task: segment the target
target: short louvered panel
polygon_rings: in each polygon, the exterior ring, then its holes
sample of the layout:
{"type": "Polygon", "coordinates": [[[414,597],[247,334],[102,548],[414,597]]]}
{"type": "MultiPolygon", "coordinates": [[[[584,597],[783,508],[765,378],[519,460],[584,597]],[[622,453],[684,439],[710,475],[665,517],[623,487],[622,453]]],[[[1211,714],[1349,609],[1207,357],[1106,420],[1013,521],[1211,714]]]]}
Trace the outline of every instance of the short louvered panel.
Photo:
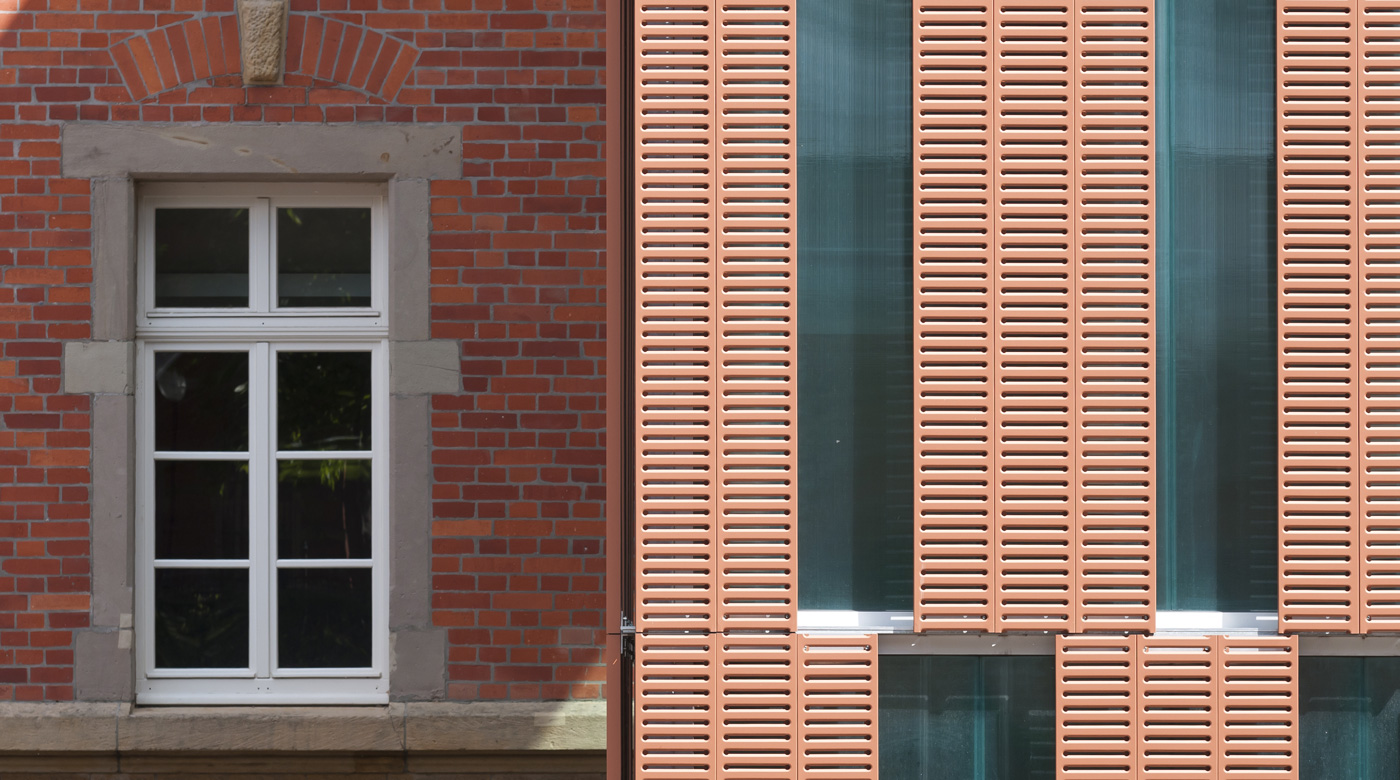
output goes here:
{"type": "Polygon", "coordinates": [[[1298,660],[1297,639],[1290,637],[1219,637],[1218,665],[1220,680],[1217,698],[1220,714],[1219,743],[1221,747],[1220,778],[1267,778],[1271,780],[1296,780],[1299,776],[1298,660]]]}
{"type": "Polygon", "coordinates": [[[709,1],[666,6],[639,2],[634,7],[634,65],[635,335],[636,589],[635,622],[640,629],[711,629],[715,628],[716,533],[714,472],[715,464],[715,156],[714,12],[709,1]]]}
{"type": "Polygon", "coordinates": [[[1355,631],[1358,624],[1358,521],[1357,284],[1356,35],[1356,0],[1317,0],[1306,4],[1279,4],[1279,236],[1280,612],[1280,631],[1355,631]]]}
{"type": "Polygon", "coordinates": [[[716,635],[720,648],[718,659],[719,677],[717,706],[719,721],[720,776],[726,780],[790,780],[796,776],[797,756],[797,636],[789,634],[716,635]]]}
{"type": "Polygon", "coordinates": [[[1360,67],[1361,152],[1359,185],[1363,194],[1360,200],[1360,292],[1362,363],[1359,386],[1361,394],[1360,593],[1360,631],[1400,631],[1400,75],[1395,69],[1400,53],[1400,2],[1362,2],[1361,6],[1360,67]]]}
{"type": "Polygon", "coordinates": [[[1140,777],[1167,780],[1216,777],[1219,765],[1217,684],[1220,676],[1216,661],[1216,637],[1182,638],[1143,636],[1138,639],[1140,777]]]}
{"type": "Polygon", "coordinates": [[[1154,2],[1128,4],[1087,0],[1076,4],[1077,130],[1075,196],[1077,355],[1076,595],[1078,602],[1076,631],[1107,630],[1152,631],[1155,615],[1153,547],[1155,542],[1154,443],[1154,171],[1154,2]]]}
{"type": "Polygon", "coordinates": [[[1136,718],[1137,684],[1135,664],[1138,640],[1137,636],[1115,636],[1064,635],[1056,637],[1057,777],[1061,780],[1091,780],[1114,778],[1135,778],[1137,769],[1138,727],[1136,718]]]}
{"type": "Polygon", "coordinates": [[[997,2],[995,21],[994,169],[995,431],[995,625],[998,630],[1072,630],[1075,624],[1072,577],[1074,546],[1074,326],[1072,163],[1073,138],[1071,70],[1074,62],[1071,9],[1059,0],[997,2]]]}
{"type": "Polygon", "coordinates": [[[917,514],[915,630],[992,630],[993,487],[992,482],[992,138],[991,7],[914,3],[915,274],[917,514]]]}
{"type": "Polygon", "coordinates": [[[800,636],[796,637],[799,643],[798,659],[799,671],[799,769],[796,780],[878,780],[878,650],[875,636],[800,636]]]}
{"type": "Polygon", "coordinates": [[[637,780],[716,780],[717,775],[716,636],[697,634],[658,636],[639,633],[636,637],[634,726],[636,745],[635,755],[637,780]]]}
{"type": "Polygon", "coordinates": [[[719,629],[794,629],[796,625],[796,526],[795,157],[794,3],[736,0],[718,5],[719,215],[719,459],[719,629]]]}

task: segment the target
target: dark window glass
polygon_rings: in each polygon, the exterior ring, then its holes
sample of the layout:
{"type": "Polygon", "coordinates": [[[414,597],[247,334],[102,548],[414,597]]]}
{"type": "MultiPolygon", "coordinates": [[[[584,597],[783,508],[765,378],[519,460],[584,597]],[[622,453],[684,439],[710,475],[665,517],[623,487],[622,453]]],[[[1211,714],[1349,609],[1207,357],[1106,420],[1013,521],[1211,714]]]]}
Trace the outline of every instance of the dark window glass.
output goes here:
{"type": "Polygon", "coordinates": [[[803,0],[798,5],[797,66],[798,202],[798,273],[799,509],[800,607],[807,609],[910,610],[913,602],[913,472],[911,16],[908,0],[803,0]]]}
{"type": "Polygon", "coordinates": [[[248,555],[249,508],[249,476],[247,463],[235,461],[220,462],[157,461],[155,467],[155,554],[158,559],[245,559],[248,555]]]}
{"type": "Polygon", "coordinates": [[[155,658],[157,667],[169,669],[220,669],[247,668],[249,664],[249,580],[247,569],[160,569],[155,572],[155,658]]]}
{"type": "Polygon", "coordinates": [[[371,357],[369,352],[283,352],[277,354],[278,449],[282,450],[363,451],[371,448],[371,357]]]}
{"type": "Polygon", "coordinates": [[[1305,657],[1301,659],[1299,673],[1301,713],[1299,757],[1302,780],[1375,780],[1400,777],[1400,657],[1305,657]]]}
{"type": "Polygon", "coordinates": [[[369,208],[279,208],[277,212],[277,298],[279,307],[368,307],[370,303],[371,229],[369,208]]]}
{"type": "Polygon", "coordinates": [[[366,559],[370,557],[371,521],[371,463],[366,460],[285,460],[278,463],[278,543],[277,554],[281,559],[366,559]]]}
{"type": "Polygon", "coordinates": [[[879,764],[881,777],[905,780],[1055,780],[1055,668],[1051,656],[881,656],[880,661],[880,731],[879,764]]]}
{"type": "Polygon", "coordinates": [[[155,449],[161,451],[246,451],[248,446],[248,370],[249,358],[246,352],[157,352],[154,357],[155,423],[155,449]]]}
{"type": "Polygon", "coordinates": [[[155,307],[174,307],[247,308],[249,303],[249,211],[242,208],[220,208],[180,209],[160,208],[155,211],[155,307]]]}
{"type": "Polygon", "coordinates": [[[371,571],[367,569],[283,569],[278,572],[278,665],[283,668],[350,668],[369,667],[372,662],[371,619],[371,571]]]}
{"type": "Polygon", "coordinates": [[[1157,286],[1158,294],[1158,608],[1177,610],[1270,611],[1276,610],[1276,478],[1275,122],[1275,3],[1271,0],[1193,0],[1158,3],[1159,113],[1157,286]]]}

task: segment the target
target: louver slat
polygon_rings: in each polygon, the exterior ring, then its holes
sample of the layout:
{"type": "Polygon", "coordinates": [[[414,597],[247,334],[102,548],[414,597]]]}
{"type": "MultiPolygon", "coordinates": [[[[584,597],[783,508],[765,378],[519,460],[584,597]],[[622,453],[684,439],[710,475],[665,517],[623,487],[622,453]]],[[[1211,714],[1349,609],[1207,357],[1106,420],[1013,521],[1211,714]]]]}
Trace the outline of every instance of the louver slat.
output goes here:
{"type": "Polygon", "coordinates": [[[1360,245],[1361,374],[1360,461],[1362,472],[1360,550],[1361,631],[1400,631],[1400,118],[1400,80],[1393,71],[1400,54],[1400,2],[1367,2],[1361,4],[1360,69],[1360,188],[1360,245]]]}
{"type": "Polygon", "coordinates": [[[636,528],[637,559],[635,621],[640,630],[663,629],[712,630],[715,626],[715,264],[715,109],[713,9],[708,2],[679,6],[635,5],[634,43],[635,320],[636,528]]]}
{"type": "Polygon", "coordinates": [[[1279,3],[1278,165],[1280,238],[1279,243],[1280,605],[1280,631],[1356,631],[1358,627],[1358,452],[1357,273],[1356,48],[1357,4],[1354,0],[1318,0],[1302,5],[1279,3]]]}
{"type": "Polygon", "coordinates": [[[1215,777],[1218,770],[1220,749],[1217,743],[1217,728],[1219,723],[1218,670],[1216,658],[1217,637],[1179,638],[1144,636],[1138,638],[1139,711],[1140,777],[1168,780],[1215,777]]]}
{"type": "Polygon", "coordinates": [[[718,696],[716,706],[719,717],[720,776],[726,780],[790,780],[796,776],[797,742],[797,635],[744,634],[723,636],[720,643],[718,696]]]}
{"type": "Polygon", "coordinates": [[[690,634],[686,635],[637,635],[635,669],[635,708],[636,780],[716,780],[716,647],[712,636],[690,634]]]}
{"type": "Polygon", "coordinates": [[[916,523],[916,630],[992,630],[993,487],[992,482],[992,269],[993,194],[992,189],[992,9],[914,3],[915,278],[917,518],[916,523]]]}
{"type": "Polygon", "coordinates": [[[1219,743],[1221,747],[1220,774],[1222,778],[1268,778],[1272,780],[1296,780],[1299,776],[1298,657],[1296,637],[1219,638],[1218,666],[1220,681],[1217,709],[1220,713],[1219,743]]]}
{"type": "Polygon", "coordinates": [[[718,10],[719,285],[718,450],[719,500],[719,629],[796,629],[796,533],[795,152],[795,4],[736,0],[722,4],[718,10]]]}
{"type": "Polygon", "coordinates": [[[1154,498],[1154,282],[1152,265],[1154,236],[1154,5],[1079,1],[1076,5],[1076,160],[1075,196],[1076,344],[1076,568],[1077,631],[1104,630],[1152,631],[1155,614],[1153,549],[1155,537],[1154,498]]]}
{"type": "Polygon", "coordinates": [[[799,636],[798,669],[799,742],[800,748],[798,780],[878,780],[878,654],[876,636],[799,636]]]}
{"type": "Polygon", "coordinates": [[[1137,636],[1095,636],[1076,635],[1056,637],[1057,757],[1057,777],[1061,780],[1092,780],[1137,777],[1138,732],[1137,715],[1137,636]]]}
{"type": "Polygon", "coordinates": [[[1072,68],[1075,62],[1071,9],[1056,0],[998,3],[995,20],[994,171],[995,210],[994,469],[995,488],[995,630],[1072,630],[1075,626],[1073,578],[1075,492],[1074,487],[1074,346],[1073,157],[1075,145],[1072,68]]]}

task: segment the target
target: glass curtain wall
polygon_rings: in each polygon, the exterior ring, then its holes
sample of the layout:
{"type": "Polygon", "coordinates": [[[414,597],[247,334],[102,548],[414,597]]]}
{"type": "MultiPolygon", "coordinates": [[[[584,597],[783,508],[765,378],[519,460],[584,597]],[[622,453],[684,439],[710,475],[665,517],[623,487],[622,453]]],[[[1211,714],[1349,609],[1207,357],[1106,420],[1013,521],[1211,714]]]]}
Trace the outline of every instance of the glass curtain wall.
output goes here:
{"type": "Polygon", "coordinates": [[[1276,610],[1276,516],[1275,53],[1275,0],[1176,0],[1158,3],[1158,328],[1159,610],[1272,611],[1276,610]]]}
{"type": "Polygon", "coordinates": [[[1299,749],[1301,780],[1371,780],[1400,777],[1400,657],[1302,657],[1300,665],[1301,737],[1299,749]]]}
{"type": "Polygon", "coordinates": [[[798,4],[797,69],[798,346],[799,608],[806,610],[912,610],[913,484],[911,13],[908,0],[803,0],[798,4]]]}
{"type": "Polygon", "coordinates": [[[880,661],[880,777],[902,780],[1053,780],[1055,773],[1055,670],[1052,656],[883,656],[880,661]]]}

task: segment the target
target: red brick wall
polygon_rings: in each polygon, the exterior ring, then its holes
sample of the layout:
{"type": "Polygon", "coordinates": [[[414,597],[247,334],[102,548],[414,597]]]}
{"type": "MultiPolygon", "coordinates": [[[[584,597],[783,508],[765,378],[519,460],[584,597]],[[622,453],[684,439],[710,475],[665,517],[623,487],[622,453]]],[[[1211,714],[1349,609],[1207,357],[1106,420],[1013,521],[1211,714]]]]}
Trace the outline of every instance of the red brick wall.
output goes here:
{"type": "Polygon", "coordinates": [[[603,0],[293,0],[284,86],[244,87],[240,80],[232,0],[0,0],[0,628],[0,700],[64,700],[73,698],[73,631],[89,625],[89,398],[59,393],[62,341],[89,338],[92,288],[89,183],[59,177],[60,126],[70,120],[189,122],[461,122],[465,179],[432,185],[432,336],[462,341],[464,393],[433,398],[433,617],[449,636],[449,697],[459,699],[601,698],[603,628],[604,299],[603,0]]]}

